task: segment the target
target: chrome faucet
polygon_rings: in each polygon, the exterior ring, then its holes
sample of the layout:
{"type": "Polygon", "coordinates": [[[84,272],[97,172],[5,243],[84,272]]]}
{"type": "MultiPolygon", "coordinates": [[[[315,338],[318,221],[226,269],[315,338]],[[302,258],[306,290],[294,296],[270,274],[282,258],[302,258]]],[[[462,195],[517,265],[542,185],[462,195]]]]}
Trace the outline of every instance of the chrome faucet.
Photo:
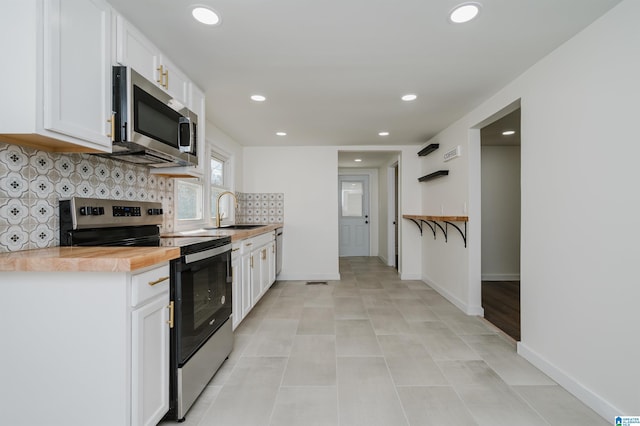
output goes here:
{"type": "Polygon", "coordinates": [[[235,206],[237,210],[238,206],[238,201],[236,196],[233,192],[229,191],[224,191],[218,195],[216,202],[216,218],[215,227],[218,228],[220,227],[222,216],[220,212],[220,201],[221,197],[227,194],[231,195],[235,202],[235,206]]]}

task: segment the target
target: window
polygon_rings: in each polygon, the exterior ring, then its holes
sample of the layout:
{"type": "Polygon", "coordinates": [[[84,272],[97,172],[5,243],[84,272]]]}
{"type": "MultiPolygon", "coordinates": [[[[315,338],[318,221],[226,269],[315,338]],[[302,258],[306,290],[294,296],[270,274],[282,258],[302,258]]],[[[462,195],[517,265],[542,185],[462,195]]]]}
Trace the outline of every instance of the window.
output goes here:
{"type": "MultiPolygon", "coordinates": [[[[175,185],[175,209],[176,213],[175,226],[176,230],[192,229],[198,226],[205,227],[214,226],[216,219],[216,208],[217,196],[226,191],[232,191],[232,158],[220,152],[212,151],[208,142],[205,157],[209,159],[202,167],[204,177],[196,179],[177,179],[175,185]]],[[[230,224],[234,222],[235,204],[232,196],[226,195],[220,199],[220,210],[222,218],[221,223],[230,224]]]]}
{"type": "Polygon", "coordinates": [[[179,227],[192,223],[202,221],[203,217],[203,186],[201,182],[194,182],[190,180],[176,180],[176,200],[175,204],[178,223],[179,227]]]}
{"type": "MultiPolygon", "coordinates": [[[[229,158],[217,152],[212,152],[210,158],[209,166],[210,176],[209,196],[210,202],[210,217],[212,222],[215,222],[217,214],[216,205],[219,195],[226,191],[231,191],[230,178],[229,179],[230,163],[229,158]]],[[[232,196],[228,195],[220,198],[220,205],[221,223],[232,223],[235,210],[235,202],[232,196]]]]}

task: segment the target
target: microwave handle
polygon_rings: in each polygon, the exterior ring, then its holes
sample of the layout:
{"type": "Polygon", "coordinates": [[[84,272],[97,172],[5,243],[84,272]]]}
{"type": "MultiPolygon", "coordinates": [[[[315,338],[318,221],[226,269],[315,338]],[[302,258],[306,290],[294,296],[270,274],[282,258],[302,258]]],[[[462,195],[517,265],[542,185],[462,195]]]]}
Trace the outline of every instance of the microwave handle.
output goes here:
{"type": "Polygon", "coordinates": [[[189,117],[183,117],[185,116],[179,118],[178,127],[179,125],[178,134],[178,147],[181,152],[192,153],[192,138],[191,121],[189,117]],[[184,127],[186,127],[186,131],[183,131],[184,127]],[[183,138],[183,135],[186,135],[186,138],[183,138]]]}

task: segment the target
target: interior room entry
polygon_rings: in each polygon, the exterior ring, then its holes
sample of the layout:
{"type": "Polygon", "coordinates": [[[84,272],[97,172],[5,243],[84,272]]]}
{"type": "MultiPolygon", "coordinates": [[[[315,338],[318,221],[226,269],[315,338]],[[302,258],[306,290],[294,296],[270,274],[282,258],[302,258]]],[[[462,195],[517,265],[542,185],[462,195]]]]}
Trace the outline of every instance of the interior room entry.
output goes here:
{"type": "Polygon", "coordinates": [[[338,184],[339,210],[339,254],[341,257],[348,256],[370,256],[370,228],[369,205],[369,175],[340,175],[338,184]]]}

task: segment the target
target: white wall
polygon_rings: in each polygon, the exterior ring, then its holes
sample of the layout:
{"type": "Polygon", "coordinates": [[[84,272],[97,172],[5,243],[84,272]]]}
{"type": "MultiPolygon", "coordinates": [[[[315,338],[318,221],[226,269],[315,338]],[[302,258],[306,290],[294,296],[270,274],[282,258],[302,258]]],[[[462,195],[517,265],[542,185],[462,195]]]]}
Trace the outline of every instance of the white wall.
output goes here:
{"type": "MultiPolygon", "coordinates": [[[[639,382],[640,324],[637,313],[640,296],[637,267],[640,230],[634,223],[634,214],[639,210],[640,154],[637,131],[640,65],[640,32],[637,22],[640,11],[640,1],[626,0],[530,69],[483,104],[435,137],[444,146],[461,145],[474,155],[470,161],[462,157],[449,179],[422,189],[424,212],[436,210],[443,204],[453,212],[460,211],[460,205],[478,197],[468,191],[479,174],[479,131],[473,128],[504,107],[520,99],[522,111],[522,166],[521,301],[522,340],[518,346],[519,352],[606,418],[621,414],[634,415],[640,412],[639,382]]],[[[479,271],[477,234],[479,206],[469,203],[470,221],[468,252],[452,239],[448,243],[428,241],[423,254],[423,273],[432,277],[446,294],[458,297],[462,303],[473,304],[478,292],[479,271]],[[464,268],[471,264],[464,282],[453,265],[464,268]]]]}
{"type": "Polygon", "coordinates": [[[499,281],[520,280],[520,219],[521,215],[520,204],[520,146],[482,146],[481,151],[481,165],[482,217],[481,221],[482,231],[482,260],[482,280],[499,281]]]}
{"type": "Polygon", "coordinates": [[[283,267],[278,279],[285,280],[295,280],[338,279],[338,210],[337,197],[338,179],[337,150],[333,147],[244,147],[244,181],[243,192],[284,192],[284,202],[283,267]]]}
{"type": "MultiPolygon", "coordinates": [[[[420,196],[417,180],[419,165],[416,146],[368,146],[346,147],[329,146],[325,147],[244,147],[244,171],[242,192],[284,192],[285,200],[283,269],[279,279],[288,280],[337,279],[339,275],[338,266],[339,251],[338,230],[338,199],[337,195],[338,181],[338,151],[352,150],[363,151],[400,151],[401,189],[400,197],[401,211],[407,214],[415,214],[419,210],[420,196]]],[[[406,227],[401,223],[400,233],[401,247],[400,273],[403,279],[418,279],[420,275],[420,234],[410,222],[406,227]]]]}

